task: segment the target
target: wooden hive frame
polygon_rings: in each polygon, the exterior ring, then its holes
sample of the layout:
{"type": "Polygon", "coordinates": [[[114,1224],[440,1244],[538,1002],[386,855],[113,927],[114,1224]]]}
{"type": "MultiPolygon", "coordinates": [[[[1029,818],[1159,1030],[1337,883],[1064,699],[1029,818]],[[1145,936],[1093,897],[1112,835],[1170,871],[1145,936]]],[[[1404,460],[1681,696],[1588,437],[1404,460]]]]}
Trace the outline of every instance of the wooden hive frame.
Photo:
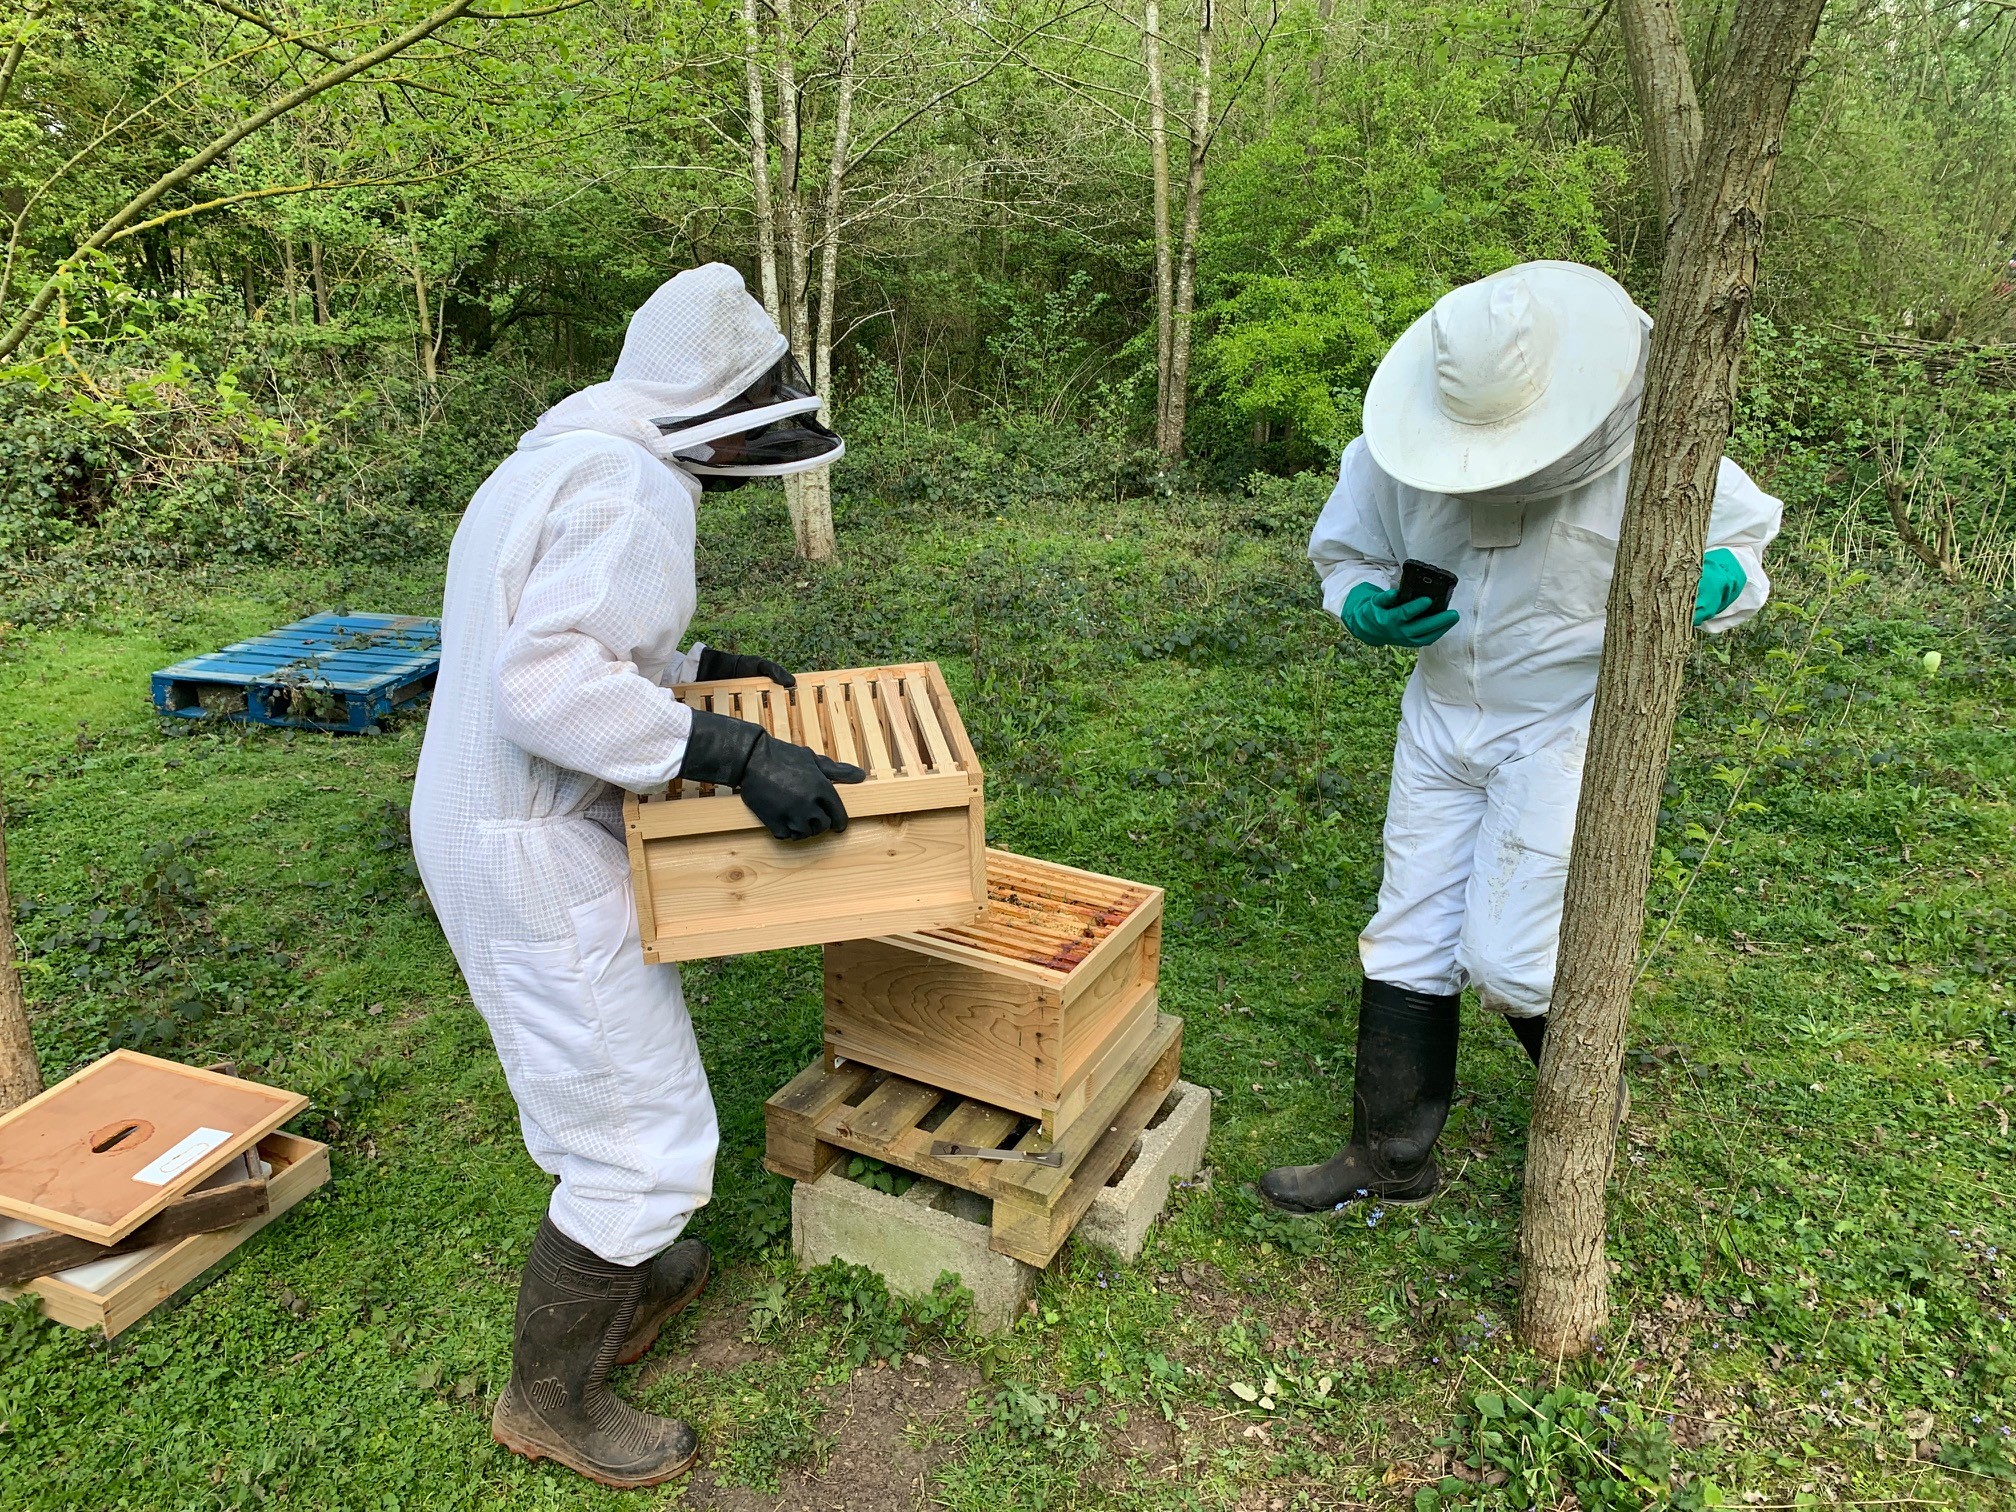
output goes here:
{"type": "Polygon", "coordinates": [[[673,691],[688,706],[759,724],[772,735],[866,770],[865,782],[840,788],[850,821],[846,832],[800,842],[777,841],[733,791],[674,781],[665,792],[626,798],[626,830],[644,953],[650,961],[667,962],[834,941],[970,921],[982,911],[985,889],[984,776],[941,672],[934,662],[798,675],[794,690],[758,678],[681,686],[673,691]]]}
{"type": "Polygon", "coordinates": [[[851,1061],[835,1069],[821,1059],[766,1101],[766,1168],[796,1181],[817,1181],[848,1151],[978,1194],[992,1202],[990,1248],[1041,1268],[1050,1263],[1156,1113],[1179,1074],[1182,1020],[1150,1012],[1150,1029],[1081,1117],[1055,1141],[1030,1117],[851,1061]],[[991,1160],[933,1153],[939,1143],[1053,1154],[1057,1165],[991,1160]]]}
{"type": "Polygon", "coordinates": [[[825,1034],[829,1066],[847,1058],[1041,1119],[1045,1133],[1055,1138],[1080,1117],[1154,1027],[1164,894],[1159,888],[995,850],[987,853],[987,910],[978,920],[885,938],[828,944],[825,954],[825,1034]]]}

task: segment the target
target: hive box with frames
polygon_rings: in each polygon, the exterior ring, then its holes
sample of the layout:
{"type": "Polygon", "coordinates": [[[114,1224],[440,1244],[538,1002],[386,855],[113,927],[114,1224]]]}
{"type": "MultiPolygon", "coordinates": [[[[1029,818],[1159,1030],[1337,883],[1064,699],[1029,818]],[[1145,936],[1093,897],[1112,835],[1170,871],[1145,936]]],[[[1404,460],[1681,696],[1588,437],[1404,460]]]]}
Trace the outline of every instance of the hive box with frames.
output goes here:
{"type": "Polygon", "coordinates": [[[798,842],[777,841],[733,791],[677,781],[663,792],[627,798],[626,830],[644,953],[648,960],[666,962],[841,941],[974,921],[986,897],[982,772],[938,666],[923,664],[799,674],[794,690],[758,678],[681,686],[674,693],[689,706],[761,724],[772,734],[865,769],[867,780],[840,790],[851,821],[845,832],[798,842]]]}
{"type": "Polygon", "coordinates": [[[1039,1119],[1045,1137],[1056,1139],[1093,1105],[1156,1025],[1163,893],[1162,889],[993,850],[987,854],[988,909],[978,921],[884,938],[831,944],[825,950],[825,1032],[829,1064],[853,1060],[1039,1119]]]}

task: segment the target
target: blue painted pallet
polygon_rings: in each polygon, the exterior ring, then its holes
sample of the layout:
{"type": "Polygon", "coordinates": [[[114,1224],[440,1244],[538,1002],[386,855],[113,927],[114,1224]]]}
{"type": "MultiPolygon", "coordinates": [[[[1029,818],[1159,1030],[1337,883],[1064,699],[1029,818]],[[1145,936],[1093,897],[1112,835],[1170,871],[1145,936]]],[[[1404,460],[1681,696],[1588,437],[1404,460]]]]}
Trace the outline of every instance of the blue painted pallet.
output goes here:
{"type": "Polygon", "coordinates": [[[264,724],[353,733],[363,732],[391,713],[425,698],[433,688],[440,661],[440,626],[433,618],[357,613],[322,613],[152,674],[153,702],[161,715],[186,718],[218,716],[264,724]]]}

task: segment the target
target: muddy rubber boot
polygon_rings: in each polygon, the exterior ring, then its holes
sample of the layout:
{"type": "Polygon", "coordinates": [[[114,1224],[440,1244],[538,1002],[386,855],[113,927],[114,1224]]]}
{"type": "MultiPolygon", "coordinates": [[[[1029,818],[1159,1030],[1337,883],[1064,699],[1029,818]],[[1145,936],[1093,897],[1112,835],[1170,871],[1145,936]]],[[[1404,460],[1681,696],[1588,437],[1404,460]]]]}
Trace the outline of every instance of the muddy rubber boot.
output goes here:
{"type": "MultiPolygon", "coordinates": [[[[1527,1017],[1509,1017],[1508,1022],[1537,1070],[1540,1062],[1549,1015],[1541,1014],[1527,1017]]],[[[1630,1100],[1628,1081],[1620,1068],[1617,1097],[1612,1126],[1613,1142],[1628,1112],[1630,1100]]]]}
{"type": "Polygon", "coordinates": [[[1367,979],[1363,986],[1354,1078],[1354,1119],[1349,1143],[1333,1159],[1316,1165],[1276,1168],[1262,1176],[1258,1189],[1272,1205],[1292,1213],[1323,1213],[1360,1200],[1409,1205],[1427,1201],[1441,1184],[1433,1148],[1446,1122],[1453,1095],[1459,1024],[1459,996],[1417,992],[1391,983],[1367,979]]]}
{"type": "Polygon", "coordinates": [[[627,1338],[615,1361],[619,1367],[635,1363],[651,1349],[665,1323],[689,1306],[703,1291],[710,1275],[711,1255],[706,1245],[697,1239],[683,1239],[662,1252],[646,1265],[647,1279],[627,1338]]]}
{"type": "Polygon", "coordinates": [[[512,1375],[493,1412],[493,1438],[507,1449],[533,1460],[551,1459],[606,1487],[625,1489],[657,1485],[689,1469],[697,1454],[697,1437],[683,1422],[642,1412],[617,1398],[606,1384],[650,1282],[650,1264],[627,1267],[607,1262],[561,1233],[547,1218],[536,1233],[520,1288],[514,1330],[512,1375]]]}

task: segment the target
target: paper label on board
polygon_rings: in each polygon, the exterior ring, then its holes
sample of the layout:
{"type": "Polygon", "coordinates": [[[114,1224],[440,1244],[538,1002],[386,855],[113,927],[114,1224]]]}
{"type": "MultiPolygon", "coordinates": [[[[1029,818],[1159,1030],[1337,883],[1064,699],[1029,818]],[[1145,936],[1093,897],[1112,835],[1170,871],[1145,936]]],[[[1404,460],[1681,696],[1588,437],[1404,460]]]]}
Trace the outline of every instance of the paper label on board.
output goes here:
{"type": "Polygon", "coordinates": [[[234,1137],[229,1131],[201,1126],[132,1177],[135,1181],[154,1186],[163,1186],[207,1154],[234,1137]]]}

